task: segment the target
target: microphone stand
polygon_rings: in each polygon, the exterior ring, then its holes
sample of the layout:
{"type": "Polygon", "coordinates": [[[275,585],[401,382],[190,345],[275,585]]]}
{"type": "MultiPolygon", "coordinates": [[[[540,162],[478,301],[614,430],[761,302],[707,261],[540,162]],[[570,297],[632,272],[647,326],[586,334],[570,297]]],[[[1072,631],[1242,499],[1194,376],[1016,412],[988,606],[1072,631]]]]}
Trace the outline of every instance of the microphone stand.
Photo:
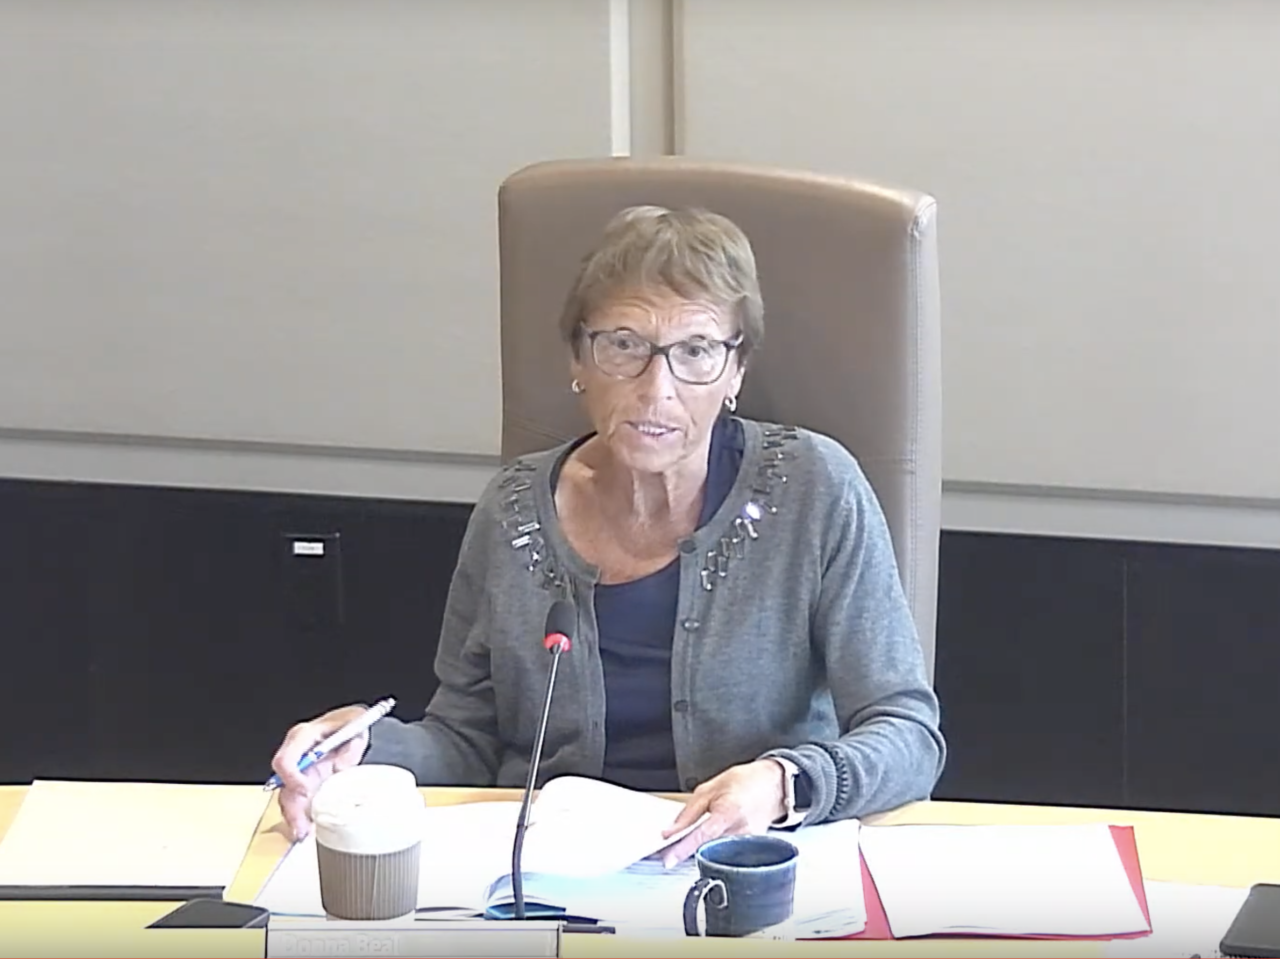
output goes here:
{"type": "Polygon", "coordinates": [[[548,721],[553,689],[559,660],[564,650],[563,643],[557,643],[551,648],[552,660],[548,678],[541,717],[538,725],[530,763],[527,781],[517,822],[512,857],[512,885],[514,901],[515,919],[522,920],[526,918],[521,867],[522,854],[530,807],[548,721]]]}

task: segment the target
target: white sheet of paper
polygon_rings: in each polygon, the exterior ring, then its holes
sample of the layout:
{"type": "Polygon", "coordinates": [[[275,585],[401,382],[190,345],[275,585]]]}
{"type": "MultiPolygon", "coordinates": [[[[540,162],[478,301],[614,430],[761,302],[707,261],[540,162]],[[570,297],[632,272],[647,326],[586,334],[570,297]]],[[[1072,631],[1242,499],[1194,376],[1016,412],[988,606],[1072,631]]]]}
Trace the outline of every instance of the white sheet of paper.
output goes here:
{"type": "Polygon", "coordinates": [[[802,828],[791,833],[777,833],[800,849],[800,867],[797,871],[795,899],[797,924],[805,937],[820,938],[847,936],[864,931],[867,919],[859,855],[861,824],[856,818],[802,828]]]}
{"type": "Polygon", "coordinates": [[[1152,923],[1152,935],[1136,939],[1113,940],[1107,944],[1104,954],[1115,959],[1159,959],[1163,957],[1188,957],[1196,955],[1207,958],[1219,956],[1219,944],[1248,895],[1248,888],[1191,885],[1160,882],[1146,882],[1145,886],[1152,923]]]}
{"type": "Polygon", "coordinates": [[[270,798],[259,786],[219,786],[146,783],[79,782],[38,780],[32,784],[0,846],[0,885],[23,886],[155,887],[227,887],[234,879],[270,798]]]}
{"type": "Polygon", "coordinates": [[[861,848],[881,899],[893,934],[898,938],[934,934],[1106,936],[1138,932],[1148,928],[1107,825],[934,826],[928,825],[863,827],[861,848]]]}
{"type": "Polygon", "coordinates": [[[684,807],[682,802],[618,787],[604,782],[581,777],[565,776],[551,780],[542,788],[532,809],[522,859],[523,871],[573,876],[607,875],[623,869],[676,841],[694,827],[665,839],[662,834],[684,807]]]}

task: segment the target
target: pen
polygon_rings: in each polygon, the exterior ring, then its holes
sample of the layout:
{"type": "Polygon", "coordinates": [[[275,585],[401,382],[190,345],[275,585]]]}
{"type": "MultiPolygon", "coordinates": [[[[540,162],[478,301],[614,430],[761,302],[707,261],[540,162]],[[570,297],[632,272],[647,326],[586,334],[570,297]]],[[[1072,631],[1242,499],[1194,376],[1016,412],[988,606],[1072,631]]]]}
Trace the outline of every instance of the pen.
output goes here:
{"type": "MultiPolygon", "coordinates": [[[[378,702],[358,717],[349,722],[308,751],[298,762],[298,771],[304,771],[332,750],[352,740],[364,732],[378,720],[389,713],[396,703],[392,697],[378,702]]],[[[273,774],[264,785],[264,791],[272,791],[282,786],[282,782],[277,774],[273,774]]]]}

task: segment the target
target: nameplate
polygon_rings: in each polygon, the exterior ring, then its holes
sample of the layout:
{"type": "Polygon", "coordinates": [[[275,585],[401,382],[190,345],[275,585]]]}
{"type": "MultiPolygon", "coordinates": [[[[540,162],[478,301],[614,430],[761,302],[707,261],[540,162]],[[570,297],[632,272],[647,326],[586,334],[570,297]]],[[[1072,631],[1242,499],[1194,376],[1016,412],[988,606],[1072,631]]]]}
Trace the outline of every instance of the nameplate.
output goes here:
{"type": "Polygon", "coordinates": [[[553,959],[560,954],[561,924],[553,921],[401,920],[366,922],[272,916],[267,927],[265,956],[269,959],[296,959],[300,957],[435,957],[546,957],[553,959]]]}

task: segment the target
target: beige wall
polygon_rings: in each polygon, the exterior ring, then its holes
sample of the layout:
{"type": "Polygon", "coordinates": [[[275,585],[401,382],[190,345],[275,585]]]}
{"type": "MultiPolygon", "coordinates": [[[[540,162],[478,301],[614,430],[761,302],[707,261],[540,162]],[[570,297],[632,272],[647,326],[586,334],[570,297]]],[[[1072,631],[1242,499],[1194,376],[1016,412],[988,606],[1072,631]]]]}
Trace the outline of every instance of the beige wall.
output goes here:
{"type": "Polygon", "coordinates": [[[944,471],[948,480],[1128,492],[1280,498],[1280,442],[1259,439],[1280,436],[1280,276],[1276,231],[1280,216],[1280,4],[1268,0],[1192,0],[1085,2],[1078,0],[788,0],[785,16],[777,0],[685,0],[682,7],[684,151],[897,180],[938,195],[944,278],[944,471]]]}
{"type": "Polygon", "coordinates": [[[0,5],[0,110],[5,138],[0,190],[0,474],[469,500],[492,471],[499,422],[494,192],[504,174],[544,157],[672,150],[891,179],[935,192],[942,202],[947,526],[1280,545],[1280,443],[1266,441],[1280,398],[1280,271],[1271,266],[1280,202],[1280,4],[1265,0],[1082,3],[1054,0],[279,0],[246,5],[203,0],[8,0],[0,5]]]}
{"type": "Polygon", "coordinates": [[[272,0],[243,4],[206,0],[8,0],[0,6],[0,111],[6,132],[0,192],[0,287],[11,327],[0,362],[0,414],[4,427],[417,452],[491,453],[497,450],[499,365],[496,319],[494,190],[502,177],[524,163],[559,154],[609,155],[629,114],[615,109],[612,7],[592,0],[272,0]]]}

